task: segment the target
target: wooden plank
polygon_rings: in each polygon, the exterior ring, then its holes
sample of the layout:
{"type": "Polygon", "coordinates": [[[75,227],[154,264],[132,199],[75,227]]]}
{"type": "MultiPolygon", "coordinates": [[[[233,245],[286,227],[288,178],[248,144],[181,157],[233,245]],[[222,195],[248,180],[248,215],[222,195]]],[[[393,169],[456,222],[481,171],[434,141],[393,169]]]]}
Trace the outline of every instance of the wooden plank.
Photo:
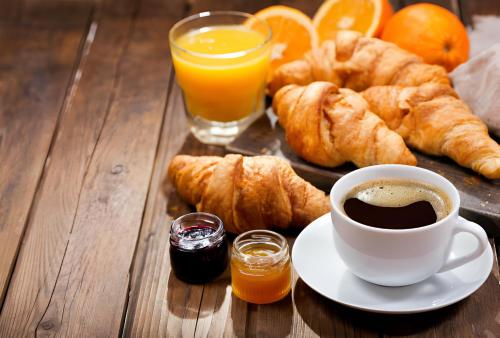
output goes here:
{"type": "MultiPolygon", "coordinates": [[[[500,325],[498,322],[498,318],[500,299],[500,281],[498,278],[498,260],[495,253],[494,253],[493,270],[487,280],[477,291],[467,298],[455,304],[442,309],[426,313],[402,316],[381,316],[380,320],[381,330],[387,336],[428,337],[496,337],[500,331],[500,325]]],[[[494,252],[495,250],[493,241],[490,241],[494,252]]]]}
{"type": "MultiPolygon", "coordinates": [[[[496,319],[499,297],[498,262],[495,258],[493,271],[484,285],[470,297],[454,305],[436,311],[410,315],[390,315],[378,314],[352,309],[331,301],[315,292],[294,274],[293,296],[277,303],[263,306],[248,304],[239,300],[231,294],[230,279],[228,274],[213,283],[207,284],[203,294],[196,334],[197,337],[214,336],[283,336],[306,337],[331,336],[352,337],[378,336],[447,337],[489,336],[499,331],[496,319]]],[[[290,246],[294,239],[289,238],[290,246]]]]}
{"type": "Polygon", "coordinates": [[[169,257],[169,233],[171,221],[178,216],[192,210],[177,196],[173,186],[169,185],[166,194],[161,188],[169,161],[178,152],[203,153],[208,150],[206,146],[196,141],[189,133],[184,116],[184,110],[179,88],[174,85],[168,99],[168,107],[162,131],[161,141],[158,149],[154,173],[152,178],[136,256],[133,269],[129,307],[125,327],[125,335],[137,337],[156,336],[193,336],[195,330],[199,306],[203,292],[203,285],[190,285],[177,280],[171,271],[169,257]]]}
{"type": "MultiPolygon", "coordinates": [[[[2,48],[0,55],[0,230],[0,308],[3,301],[7,286],[16,257],[36,188],[40,178],[59,115],[85,32],[85,25],[81,24],[62,28],[55,26],[47,27],[19,25],[15,23],[0,24],[0,44],[2,48]]],[[[90,12],[88,5],[84,11],[79,5],[75,10],[86,20],[90,12]]]]}
{"type": "Polygon", "coordinates": [[[170,74],[167,67],[168,53],[168,30],[173,21],[167,9],[161,8],[152,14],[139,8],[137,16],[133,21],[131,35],[119,66],[116,88],[111,101],[108,115],[84,181],[73,227],[66,252],[52,298],[37,330],[37,335],[76,336],[117,336],[120,332],[128,298],[129,274],[140,226],[163,116],[170,74]]]}
{"type": "MultiPolygon", "coordinates": [[[[327,336],[350,337],[378,337],[378,327],[365,321],[361,326],[356,317],[361,311],[352,311],[316,293],[303,282],[294,271],[292,292],[281,301],[271,304],[261,305],[249,304],[239,299],[231,293],[231,283],[229,270],[226,274],[214,282],[209,283],[205,286],[196,328],[196,337],[217,337],[221,336],[230,337],[238,336],[261,337],[314,337],[327,336]]],[[[293,248],[294,237],[288,237],[289,247],[293,248]]]]}
{"type": "Polygon", "coordinates": [[[94,21],[90,26],[77,74],[61,117],[57,134],[50,156],[50,163],[47,165],[36,203],[31,214],[30,221],[11,282],[0,319],[0,336],[34,335],[37,326],[46,310],[53,292],[70,236],[84,177],[101,131],[116,84],[117,69],[130,31],[131,18],[113,19],[105,16],[98,22],[94,21]]]}
{"type": "MultiPolygon", "coordinates": [[[[200,304],[200,308],[196,330],[195,337],[237,337],[250,336],[249,331],[249,314],[255,311],[256,307],[239,299],[232,294],[230,270],[229,267],[224,274],[216,280],[205,285],[203,296],[200,304]]],[[[280,329],[281,333],[290,329],[291,325],[283,330],[280,329]]],[[[274,310],[278,307],[274,305],[274,310]]],[[[279,328],[283,329],[282,324],[279,328]]]]}
{"type": "Polygon", "coordinates": [[[0,12],[0,22],[26,26],[48,27],[53,26],[60,27],[73,27],[88,23],[88,16],[81,14],[87,12],[92,8],[94,1],[51,0],[39,1],[41,0],[3,0],[0,12]]]}
{"type": "Polygon", "coordinates": [[[380,330],[378,319],[374,314],[349,308],[334,302],[322,296],[317,293],[304,283],[301,279],[297,279],[294,288],[294,304],[298,313],[298,320],[304,322],[298,327],[300,328],[297,332],[298,336],[316,336],[320,337],[325,336],[354,337],[378,337],[380,330]]]}
{"type": "Polygon", "coordinates": [[[18,21],[22,11],[22,3],[24,3],[20,0],[18,1],[12,0],[6,0],[2,2],[2,9],[0,12],[0,20],[1,22],[12,21],[18,21]]]}
{"type": "Polygon", "coordinates": [[[186,1],[187,5],[186,12],[183,14],[188,15],[206,11],[223,10],[230,10],[243,11],[249,13],[253,13],[261,9],[266,7],[277,3],[277,1],[267,0],[260,1],[242,0],[189,0],[191,1],[186,1]]]}

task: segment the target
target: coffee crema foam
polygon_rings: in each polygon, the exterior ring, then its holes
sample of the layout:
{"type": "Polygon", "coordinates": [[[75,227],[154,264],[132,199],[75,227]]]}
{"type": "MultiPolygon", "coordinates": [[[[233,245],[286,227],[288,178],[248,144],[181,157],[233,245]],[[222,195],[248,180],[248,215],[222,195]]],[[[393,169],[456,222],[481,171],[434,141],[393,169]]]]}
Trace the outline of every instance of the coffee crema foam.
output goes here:
{"type": "Polygon", "coordinates": [[[419,201],[428,201],[432,206],[436,214],[438,221],[446,217],[451,212],[451,202],[448,196],[443,192],[434,186],[421,182],[401,179],[381,179],[379,180],[369,181],[359,185],[349,192],[343,202],[350,198],[356,198],[364,202],[375,206],[384,207],[403,207],[419,201]]]}

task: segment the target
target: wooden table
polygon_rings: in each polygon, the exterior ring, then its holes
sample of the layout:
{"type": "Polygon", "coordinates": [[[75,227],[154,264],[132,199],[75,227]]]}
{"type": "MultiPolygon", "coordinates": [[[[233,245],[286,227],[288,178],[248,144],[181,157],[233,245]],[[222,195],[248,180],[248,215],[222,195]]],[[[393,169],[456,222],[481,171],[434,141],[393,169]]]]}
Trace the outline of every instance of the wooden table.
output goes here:
{"type": "MultiPolygon", "coordinates": [[[[223,148],[202,145],[188,133],[180,93],[174,82],[168,47],[168,32],[173,23],[188,14],[211,9],[233,9],[253,12],[275,1],[217,0],[138,0],[104,1],[3,0],[0,4],[0,337],[33,336],[153,336],[372,336],[393,335],[455,337],[500,335],[500,298],[498,260],[486,284],[465,301],[434,312],[416,315],[385,316],[358,311],[339,305],[320,296],[295,277],[293,293],[281,302],[264,306],[248,304],[232,296],[228,274],[210,284],[194,286],[182,283],[174,277],[169,266],[168,233],[171,220],[189,210],[169,184],[165,195],[160,187],[169,161],[176,153],[201,154],[224,154],[223,148]]],[[[499,1],[455,1],[437,1],[457,13],[469,25],[473,13],[500,14],[499,1]]],[[[321,0],[295,1],[280,2],[300,8],[311,16],[321,0]]],[[[414,1],[392,1],[396,8],[414,1]]]]}

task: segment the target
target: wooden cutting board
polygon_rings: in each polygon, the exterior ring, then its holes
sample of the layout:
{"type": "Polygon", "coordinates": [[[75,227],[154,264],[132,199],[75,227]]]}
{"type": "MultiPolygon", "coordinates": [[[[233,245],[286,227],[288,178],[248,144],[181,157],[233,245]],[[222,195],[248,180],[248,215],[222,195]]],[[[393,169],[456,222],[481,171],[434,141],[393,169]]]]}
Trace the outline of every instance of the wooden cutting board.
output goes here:
{"type": "MultiPolygon", "coordinates": [[[[478,223],[492,236],[500,236],[500,180],[488,180],[476,174],[472,170],[461,167],[446,157],[434,157],[413,151],[418,161],[418,166],[429,169],[445,177],[453,183],[459,190],[461,199],[460,215],[478,223]]],[[[324,191],[329,192],[334,182],[345,174],[357,168],[351,164],[346,164],[336,168],[324,168],[307,162],[298,157],[289,147],[286,142],[284,132],[276,121],[276,116],[270,110],[258,119],[231,143],[225,148],[229,152],[250,155],[274,155],[288,159],[297,173],[302,177],[324,191]]]]}

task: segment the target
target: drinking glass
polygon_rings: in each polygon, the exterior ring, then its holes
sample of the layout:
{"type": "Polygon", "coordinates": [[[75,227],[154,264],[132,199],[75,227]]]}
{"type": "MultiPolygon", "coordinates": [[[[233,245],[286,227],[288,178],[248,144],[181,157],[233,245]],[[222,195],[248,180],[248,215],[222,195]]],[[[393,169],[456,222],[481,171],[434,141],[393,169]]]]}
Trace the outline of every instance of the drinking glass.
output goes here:
{"type": "Polygon", "coordinates": [[[182,90],[186,113],[191,131],[201,142],[211,144],[226,144],[230,142],[265,110],[265,90],[270,61],[270,51],[271,29],[265,22],[247,13],[231,11],[214,11],[201,13],[185,18],[174,25],[170,32],[169,37],[173,63],[178,84],[182,90]]]}

